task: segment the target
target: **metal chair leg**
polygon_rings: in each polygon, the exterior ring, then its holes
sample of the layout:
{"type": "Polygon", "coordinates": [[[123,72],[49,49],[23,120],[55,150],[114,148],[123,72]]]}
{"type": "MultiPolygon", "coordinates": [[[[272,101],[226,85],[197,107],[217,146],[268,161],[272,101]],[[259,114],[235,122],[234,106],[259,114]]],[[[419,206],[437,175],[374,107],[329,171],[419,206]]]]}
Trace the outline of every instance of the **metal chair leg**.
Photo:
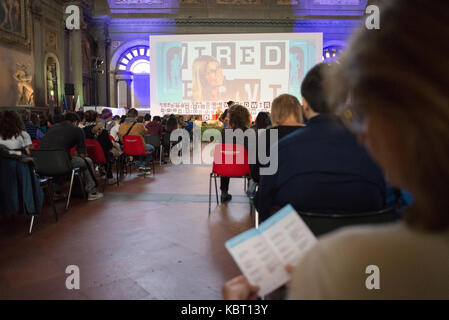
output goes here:
{"type": "Polygon", "coordinates": [[[55,215],[56,223],[58,220],[58,214],[54,203],[53,196],[53,184],[52,180],[49,180],[48,183],[47,188],[47,192],[50,199],[50,203],[53,209],[54,215],[55,215]]]}
{"type": "Polygon", "coordinates": [[[216,197],[217,205],[219,204],[218,195],[217,181],[217,177],[218,176],[214,175],[215,185],[216,197]]]}
{"type": "Polygon", "coordinates": [[[106,166],[106,174],[104,183],[103,188],[103,194],[105,191],[106,185],[108,180],[107,176],[107,172],[110,172],[108,171],[113,169],[110,167],[110,163],[108,162],[106,166]]]}
{"type": "Polygon", "coordinates": [[[73,184],[74,177],[75,173],[75,170],[72,170],[71,180],[70,185],[68,197],[66,206],[65,210],[68,210],[69,205],[70,201],[71,195],[73,184]]]}
{"type": "Polygon", "coordinates": [[[31,235],[34,222],[34,216],[32,216],[32,217],[29,230],[29,235],[31,235]]]}
{"type": "Polygon", "coordinates": [[[152,163],[153,173],[153,177],[155,177],[155,161],[153,157],[152,163]]]}
{"type": "Polygon", "coordinates": [[[210,174],[209,185],[209,217],[211,213],[211,189],[212,177],[212,173],[210,174]]]}
{"type": "Polygon", "coordinates": [[[163,148],[161,144],[159,150],[159,154],[160,158],[159,156],[160,160],[160,166],[162,166],[162,156],[163,148]]]}
{"type": "Polygon", "coordinates": [[[116,162],[116,172],[117,186],[119,186],[119,176],[120,168],[119,168],[120,166],[119,161],[120,157],[115,160],[116,162]]]}

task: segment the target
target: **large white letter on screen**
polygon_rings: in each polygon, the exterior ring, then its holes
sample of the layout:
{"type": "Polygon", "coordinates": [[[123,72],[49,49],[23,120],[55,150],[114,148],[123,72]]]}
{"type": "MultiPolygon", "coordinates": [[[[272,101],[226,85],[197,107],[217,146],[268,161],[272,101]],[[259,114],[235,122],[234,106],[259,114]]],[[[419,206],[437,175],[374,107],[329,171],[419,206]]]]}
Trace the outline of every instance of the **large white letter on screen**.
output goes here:
{"type": "Polygon", "coordinates": [[[266,46],[265,49],[266,65],[271,66],[277,65],[280,64],[281,60],[281,51],[279,47],[277,46],[266,46]]]}

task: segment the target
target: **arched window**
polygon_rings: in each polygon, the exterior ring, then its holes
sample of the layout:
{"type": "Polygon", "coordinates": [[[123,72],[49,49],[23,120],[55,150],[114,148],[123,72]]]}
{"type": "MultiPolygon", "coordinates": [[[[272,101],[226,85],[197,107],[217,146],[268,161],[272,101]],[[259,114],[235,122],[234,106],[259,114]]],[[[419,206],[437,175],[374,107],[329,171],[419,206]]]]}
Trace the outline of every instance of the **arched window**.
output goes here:
{"type": "Polygon", "coordinates": [[[150,108],[150,51],[149,46],[143,45],[139,45],[131,47],[121,54],[116,67],[117,91],[117,104],[119,107],[150,108]]]}
{"type": "Polygon", "coordinates": [[[140,45],[131,48],[125,51],[121,56],[118,63],[117,68],[118,71],[129,71],[134,73],[143,74],[150,74],[150,51],[148,46],[140,45]]]}

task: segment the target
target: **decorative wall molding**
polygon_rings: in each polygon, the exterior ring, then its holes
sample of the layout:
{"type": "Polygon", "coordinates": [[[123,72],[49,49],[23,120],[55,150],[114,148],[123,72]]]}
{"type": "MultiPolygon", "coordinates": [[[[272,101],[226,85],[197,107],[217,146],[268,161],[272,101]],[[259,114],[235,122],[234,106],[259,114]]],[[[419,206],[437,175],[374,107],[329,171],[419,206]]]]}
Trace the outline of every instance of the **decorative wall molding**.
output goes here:
{"type": "Polygon", "coordinates": [[[262,0],[216,0],[216,4],[221,5],[260,5],[262,4],[262,0]]]}
{"type": "Polygon", "coordinates": [[[323,19],[212,19],[208,18],[204,19],[164,19],[160,18],[148,19],[137,19],[115,18],[111,20],[111,28],[122,25],[133,26],[190,26],[192,25],[205,26],[279,26],[292,27],[300,25],[309,26],[317,26],[315,27],[335,25],[335,24],[352,26],[360,24],[361,19],[337,19],[333,20],[323,19]]]}
{"type": "Polygon", "coordinates": [[[31,50],[31,8],[29,0],[17,0],[19,1],[11,2],[1,1],[0,4],[1,15],[0,22],[0,41],[28,50],[31,50]],[[12,11],[12,21],[10,21],[10,11],[12,11]]]}

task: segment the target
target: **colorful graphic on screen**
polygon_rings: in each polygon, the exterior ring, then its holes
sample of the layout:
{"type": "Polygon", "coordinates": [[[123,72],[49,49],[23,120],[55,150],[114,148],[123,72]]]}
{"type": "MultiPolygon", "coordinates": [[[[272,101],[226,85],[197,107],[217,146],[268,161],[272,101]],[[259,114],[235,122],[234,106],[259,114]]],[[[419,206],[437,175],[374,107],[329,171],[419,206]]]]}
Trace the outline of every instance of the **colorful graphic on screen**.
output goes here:
{"type": "Polygon", "coordinates": [[[217,112],[217,108],[226,109],[226,102],[232,100],[250,108],[252,115],[262,111],[269,111],[272,99],[283,93],[289,93],[300,98],[300,86],[305,74],[316,64],[322,61],[322,33],[317,33],[294,34],[206,35],[174,36],[151,36],[150,42],[152,60],[151,91],[157,93],[151,95],[152,114],[199,114],[206,115],[206,119],[217,112]]]}

